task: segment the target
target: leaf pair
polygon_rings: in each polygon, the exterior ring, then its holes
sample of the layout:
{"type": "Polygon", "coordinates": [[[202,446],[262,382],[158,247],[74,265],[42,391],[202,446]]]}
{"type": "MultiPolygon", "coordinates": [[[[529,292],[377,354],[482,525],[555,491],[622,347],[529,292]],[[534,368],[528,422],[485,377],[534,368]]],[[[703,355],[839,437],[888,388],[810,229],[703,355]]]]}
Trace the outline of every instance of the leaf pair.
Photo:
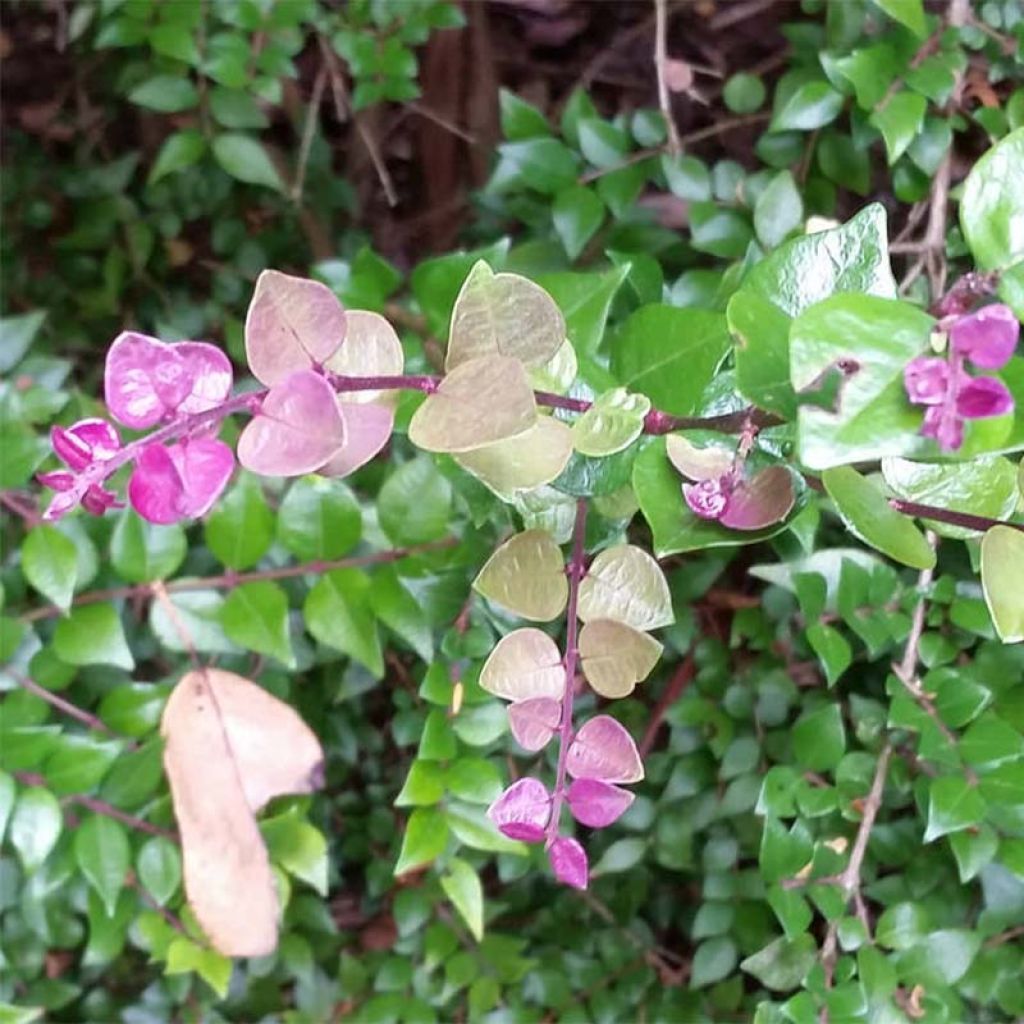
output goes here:
{"type": "Polygon", "coordinates": [[[287,793],[309,793],[323,785],[323,753],[317,738],[291,708],[248,680],[220,669],[201,669],[184,675],[167,701],[160,729],[165,742],[164,764],[181,839],[186,896],[197,919],[216,951],[228,956],[261,956],[272,952],[277,945],[279,904],[267,850],[254,815],[274,797],[287,793]]]}

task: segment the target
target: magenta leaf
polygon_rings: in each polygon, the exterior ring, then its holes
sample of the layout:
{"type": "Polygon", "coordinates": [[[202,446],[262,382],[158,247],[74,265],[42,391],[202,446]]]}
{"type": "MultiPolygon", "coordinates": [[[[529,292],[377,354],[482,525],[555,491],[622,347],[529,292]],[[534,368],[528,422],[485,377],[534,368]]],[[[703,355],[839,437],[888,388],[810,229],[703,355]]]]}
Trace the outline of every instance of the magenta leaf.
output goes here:
{"type": "Polygon", "coordinates": [[[234,457],[229,446],[213,438],[188,439],[170,446],[150,445],[143,450],[128,485],[128,499],[139,515],[151,522],[164,525],[205,514],[226,486],[234,467],[234,457]]]}
{"type": "Polygon", "coordinates": [[[538,842],[542,840],[551,815],[551,797],[543,784],[535,778],[525,777],[510,785],[489,808],[487,814],[503,834],[510,838],[530,842],[538,842]]]}
{"type": "Polygon", "coordinates": [[[1014,405],[1013,397],[1003,382],[993,377],[980,377],[970,379],[958,392],[956,404],[956,410],[959,416],[968,419],[988,418],[1012,412],[1014,405]]]}
{"type": "Polygon", "coordinates": [[[114,341],[107,353],[104,381],[106,403],[113,417],[123,425],[136,429],[149,428],[175,412],[193,390],[192,369],[188,361],[171,346],[151,337],[135,332],[123,332],[114,341]]]}
{"type": "Polygon", "coordinates": [[[785,519],[793,507],[795,499],[791,474],[784,466],[773,466],[763,470],[750,479],[738,482],[729,497],[726,509],[720,518],[722,524],[734,530],[756,530],[764,528],[785,519]]]}
{"type": "Polygon", "coordinates": [[[571,812],[578,822],[589,827],[598,828],[606,827],[615,821],[627,810],[634,800],[634,794],[611,784],[592,778],[577,778],[570,786],[567,793],[567,799],[571,812]]]}
{"type": "Polygon", "coordinates": [[[111,507],[122,507],[122,503],[118,502],[117,497],[113,492],[98,484],[93,484],[88,487],[82,497],[81,504],[91,515],[102,516],[111,507]]]}
{"type": "Polygon", "coordinates": [[[508,708],[509,724],[514,737],[523,748],[530,751],[538,751],[548,743],[561,721],[562,708],[558,701],[550,697],[535,697],[513,703],[508,708]]]}
{"type": "Polygon", "coordinates": [[[290,374],[322,365],[335,353],[344,340],[346,329],[345,311],[329,287],[315,281],[266,270],[258,278],[245,323],[245,345],[248,363],[254,375],[265,385],[274,386],[284,381],[290,374]]]}
{"type": "MultiPolygon", "coordinates": [[[[43,514],[44,521],[50,522],[58,520],[78,505],[79,499],[70,489],[74,482],[72,477],[67,486],[59,486],[48,480],[43,480],[44,474],[40,474],[38,479],[47,486],[52,487],[57,491],[43,514]]],[[[55,473],[44,475],[50,477],[65,476],[70,477],[70,474],[62,474],[55,473]]]]}
{"type": "Polygon", "coordinates": [[[121,441],[115,428],[105,420],[94,418],[79,421],[66,429],[55,425],[51,430],[51,442],[55,452],[62,461],[73,470],[80,471],[94,461],[103,461],[112,457],[121,447],[121,441]]]}
{"type": "Polygon", "coordinates": [[[271,388],[264,400],[261,409],[246,426],[238,442],[238,457],[243,466],[261,475],[274,476],[297,476],[317,470],[338,453],[346,439],[342,415],[333,390],[324,378],[310,370],[303,370],[292,374],[271,388]]]}
{"type": "Polygon", "coordinates": [[[704,479],[698,483],[683,483],[682,488],[684,498],[688,506],[699,518],[713,520],[721,518],[727,507],[729,500],[729,489],[727,478],[704,479]]]}
{"type": "Polygon", "coordinates": [[[233,371],[229,359],[221,349],[205,342],[185,341],[169,346],[184,360],[191,379],[191,389],[178,406],[177,412],[187,414],[195,414],[214,408],[224,402],[230,394],[233,382],[233,371]]]}
{"type": "Polygon", "coordinates": [[[588,884],[588,862],[586,853],[578,841],[568,837],[559,837],[553,842],[548,851],[549,861],[558,881],[584,891],[588,884]]]}
{"type": "Polygon", "coordinates": [[[616,720],[606,715],[599,715],[585,722],[576,734],[569,748],[566,765],[568,773],[575,779],[585,778],[614,783],[631,783],[639,781],[645,776],[640,755],[632,738],[624,727],[616,720]]]}
{"type": "Polygon", "coordinates": [[[961,317],[954,322],[950,331],[950,341],[954,351],[964,356],[977,366],[984,369],[998,369],[1005,365],[1013,354],[1018,343],[1020,328],[1019,322],[1010,308],[1001,303],[984,307],[971,314],[961,317]]]}
{"type": "Polygon", "coordinates": [[[338,402],[344,425],[344,446],[317,471],[326,476],[342,477],[347,475],[369,462],[387,443],[391,436],[394,423],[394,412],[390,407],[373,403],[359,404],[348,402],[338,402]]]}
{"type": "Polygon", "coordinates": [[[947,361],[938,357],[918,356],[907,364],[904,370],[904,385],[910,401],[916,404],[933,405],[942,404],[949,386],[951,371],[947,361]]]}

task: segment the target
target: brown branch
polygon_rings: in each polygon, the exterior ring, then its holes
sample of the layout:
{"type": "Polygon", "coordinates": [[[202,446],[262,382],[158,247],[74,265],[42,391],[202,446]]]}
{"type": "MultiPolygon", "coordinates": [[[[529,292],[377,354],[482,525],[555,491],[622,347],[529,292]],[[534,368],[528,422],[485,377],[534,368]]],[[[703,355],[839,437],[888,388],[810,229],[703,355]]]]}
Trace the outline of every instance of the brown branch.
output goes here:
{"type": "Polygon", "coordinates": [[[656,71],[659,106],[665,122],[667,134],[666,148],[670,155],[677,156],[681,153],[682,147],[671,106],[671,94],[668,85],[667,60],[667,31],[668,23],[667,0],[654,0],[655,12],[655,37],[654,62],[656,71]]]}
{"type": "Polygon", "coordinates": [[[14,669],[8,669],[9,673],[21,687],[49,704],[64,714],[76,720],[92,729],[112,735],[119,735],[95,715],[80,708],[59,695],[54,693],[37,683],[29,677],[14,669]]]}
{"type": "Polygon", "coordinates": [[[322,65],[315,79],[303,129],[293,186],[291,192],[291,199],[299,206],[302,202],[306,174],[321,103],[328,76],[326,67],[322,65]]]}
{"type": "MultiPolygon", "coordinates": [[[[446,549],[458,544],[458,538],[450,537],[443,540],[333,560],[319,560],[288,566],[242,573],[230,572],[216,576],[194,579],[179,580],[164,584],[156,582],[92,591],[77,596],[72,602],[73,607],[136,597],[154,597],[160,587],[169,594],[212,589],[229,589],[247,582],[292,578],[309,574],[320,574],[339,568],[348,568],[393,562],[413,555],[446,549]]],[[[28,611],[19,617],[21,622],[28,622],[55,617],[65,613],[54,605],[28,611]]]]}
{"type": "Polygon", "coordinates": [[[680,663],[655,706],[638,748],[641,759],[645,759],[652,748],[666,712],[682,695],[695,677],[696,667],[692,651],[680,663]]]}
{"type": "Polygon", "coordinates": [[[1003,526],[1024,532],[1024,524],[964,513],[929,505],[897,499],[889,499],[890,506],[902,513],[919,518],[925,518],[968,529],[984,532],[996,526],[1003,526]]]}

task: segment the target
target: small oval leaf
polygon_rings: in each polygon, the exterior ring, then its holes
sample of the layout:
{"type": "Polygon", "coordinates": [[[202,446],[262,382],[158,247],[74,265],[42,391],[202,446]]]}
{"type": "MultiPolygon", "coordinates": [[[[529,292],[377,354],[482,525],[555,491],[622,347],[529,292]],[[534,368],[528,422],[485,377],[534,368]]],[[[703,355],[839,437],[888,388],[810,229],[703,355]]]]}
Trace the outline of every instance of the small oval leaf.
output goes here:
{"type": "Polygon", "coordinates": [[[596,619],[612,619],[644,631],[668,625],[674,621],[670,594],[664,575],[657,563],[648,553],[633,545],[617,545],[602,551],[593,561],[579,588],[579,618],[584,622],[596,619]]]}
{"type": "Polygon", "coordinates": [[[530,621],[551,621],[563,613],[568,599],[568,587],[562,553],[550,534],[544,530],[534,529],[515,535],[498,548],[483,567],[472,585],[478,593],[530,621]]]}
{"type": "Polygon", "coordinates": [[[641,780],[645,774],[640,756],[632,737],[618,721],[606,715],[599,715],[585,722],[575,735],[569,748],[566,765],[568,773],[574,778],[589,778],[611,783],[633,783],[641,780]]]}
{"type": "Polygon", "coordinates": [[[482,688],[495,695],[511,701],[517,701],[538,697],[547,697],[559,700],[563,696],[565,687],[565,671],[558,646],[550,636],[535,628],[522,628],[502,638],[492,651],[481,672],[479,682],[482,688]]]}
{"type": "Polygon", "coordinates": [[[508,711],[509,725],[514,737],[523,748],[530,751],[537,751],[543,748],[551,739],[561,720],[562,710],[560,702],[549,697],[538,697],[516,702],[509,706],[508,711]]]}
{"type": "Polygon", "coordinates": [[[551,797],[544,785],[535,778],[525,777],[510,785],[488,809],[487,814],[503,834],[513,839],[529,842],[539,842],[543,840],[551,812],[551,797]]]}
{"type": "Polygon", "coordinates": [[[660,643],[646,634],[624,623],[609,619],[594,619],[584,624],[579,637],[579,650],[583,672],[591,686],[598,694],[607,698],[622,698],[632,692],[636,685],[647,677],[657,663],[663,649],[660,643]]]}

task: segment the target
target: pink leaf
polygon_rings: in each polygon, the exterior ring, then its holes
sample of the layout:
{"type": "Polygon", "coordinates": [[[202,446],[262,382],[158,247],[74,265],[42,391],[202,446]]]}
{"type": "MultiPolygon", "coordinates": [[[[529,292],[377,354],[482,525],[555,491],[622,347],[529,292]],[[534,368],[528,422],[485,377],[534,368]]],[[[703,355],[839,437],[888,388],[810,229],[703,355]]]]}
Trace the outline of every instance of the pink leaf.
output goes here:
{"type": "Polygon", "coordinates": [[[123,425],[136,429],[151,427],[173,413],[192,392],[193,386],[192,368],[189,362],[171,346],[151,337],[134,332],[124,332],[115,339],[107,354],[104,379],[105,399],[113,417],[123,425]]]}
{"type": "Polygon", "coordinates": [[[980,377],[972,379],[961,388],[957,397],[956,409],[958,414],[967,419],[987,418],[1012,412],[1014,407],[1013,397],[1003,382],[993,377],[980,377]]]}
{"type": "Polygon", "coordinates": [[[936,357],[918,356],[907,364],[904,370],[904,383],[906,392],[911,402],[916,404],[933,405],[941,404],[945,397],[950,382],[950,367],[946,360],[936,357]]]}
{"type": "Polygon", "coordinates": [[[601,828],[612,824],[627,810],[634,800],[634,794],[610,784],[593,778],[578,778],[571,784],[567,793],[567,798],[572,814],[580,823],[593,828],[601,828]]]}
{"type": "Polygon", "coordinates": [[[184,341],[170,346],[185,362],[191,377],[191,390],[178,406],[178,413],[192,414],[202,412],[220,405],[230,394],[233,382],[233,372],[230,361],[224,352],[216,346],[204,342],[184,341]]]}
{"type": "Polygon", "coordinates": [[[1012,310],[1002,303],[984,307],[971,314],[959,318],[953,323],[950,333],[950,339],[953,349],[966,357],[977,366],[984,369],[999,369],[1008,361],[1015,351],[1019,339],[1020,325],[1012,310]]]}
{"type": "Polygon", "coordinates": [[[682,490],[686,503],[693,513],[703,519],[715,520],[721,517],[727,506],[728,500],[728,488],[724,478],[704,479],[698,483],[683,483],[682,490]]]}
{"type": "Polygon", "coordinates": [[[332,290],[318,282],[267,270],[259,277],[247,315],[245,327],[245,344],[248,363],[254,375],[267,386],[274,386],[296,371],[305,370],[324,364],[343,342],[346,332],[345,311],[332,290]]]}
{"type": "Polygon", "coordinates": [[[309,369],[292,374],[270,389],[259,412],[244,429],[238,444],[238,457],[242,465],[259,474],[270,476],[297,476],[317,470],[337,454],[345,441],[345,431],[341,413],[333,390],[324,378],[309,369]]]}
{"type": "Polygon", "coordinates": [[[171,446],[151,445],[144,449],[137,462],[128,486],[129,500],[140,516],[155,524],[171,524],[185,518],[202,516],[208,510],[227,484],[234,466],[234,458],[229,446],[220,441],[206,438],[189,440],[171,446]]]}
{"type": "Polygon", "coordinates": [[[931,406],[926,411],[920,432],[922,436],[934,438],[938,443],[941,450],[948,452],[957,450],[961,447],[963,440],[963,419],[953,410],[947,410],[945,406],[931,406]]]}
{"type": "Polygon", "coordinates": [[[784,520],[791,510],[795,500],[792,478],[788,470],[782,466],[772,466],[756,474],[752,479],[739,481],[730,495],[726,508],[720,519],[723,525],[735,530],[758,530],[784,520]]]}
{"type": "Polygon", "coordinates": [[[573,838],[559,837],[552,844],[548,851],[549,860],[555,876],[560,882],[584,891],[588,885],[588,862],[586,853],[580,843],[573,838]]]}
{"type": "Polygon", "coordinates": [[[115,428],[105,420],[96,418],[80,420],[66,429],[55,425],[51,430],[51,442],[55,452],[60,459],[73,470],[80,471],[94,461],[103,461],[112,457],[121,447],[121,441],[115,428]]]}
{"type": "Polygon", "coordinates": [[[394,423],[394,411],[387,406],[375,404],[358,404],[350,402],[338,402],[344,424],[345,432],[345,444],[318,472],[325,476],[339,477],[348,475],[367,463],[386,445],[391,436],[394,423]]]}
{"type": "Polygon", "coordinates": [[[551,813],[551,798],[545,786],[538,779],[525,777],[510,785],[489,808],[487,814],[503,834],[510,838],[530,842],[542,841],[551,813]]]}
{"type": "Polygon", "coordinates": [[[634,783],[644,778],[643,765],[634,741],[624,727],[616,720],[606,715],[599,715],[585,722],[576,734],[569,748],[567,760],[567,770],[572,777],[594,779],[614,783],[634,783]]]}
{"type": "Polygon", "coordinates": [[[88,487],[82,497],[81,505],[92,515],[101,516],[111,507],[124,507],[118,501],[116,495],[102,486],[94,483],[88,487]]]}
{"type": "Polygon", "coordinates": [[[538,751],[546,745],[560,724],[562,709],[558,701],[549,697],[535,697],[513,703],[508,708],[509,722],[512,733],[519,744],[528,751],[538,751]]]}

